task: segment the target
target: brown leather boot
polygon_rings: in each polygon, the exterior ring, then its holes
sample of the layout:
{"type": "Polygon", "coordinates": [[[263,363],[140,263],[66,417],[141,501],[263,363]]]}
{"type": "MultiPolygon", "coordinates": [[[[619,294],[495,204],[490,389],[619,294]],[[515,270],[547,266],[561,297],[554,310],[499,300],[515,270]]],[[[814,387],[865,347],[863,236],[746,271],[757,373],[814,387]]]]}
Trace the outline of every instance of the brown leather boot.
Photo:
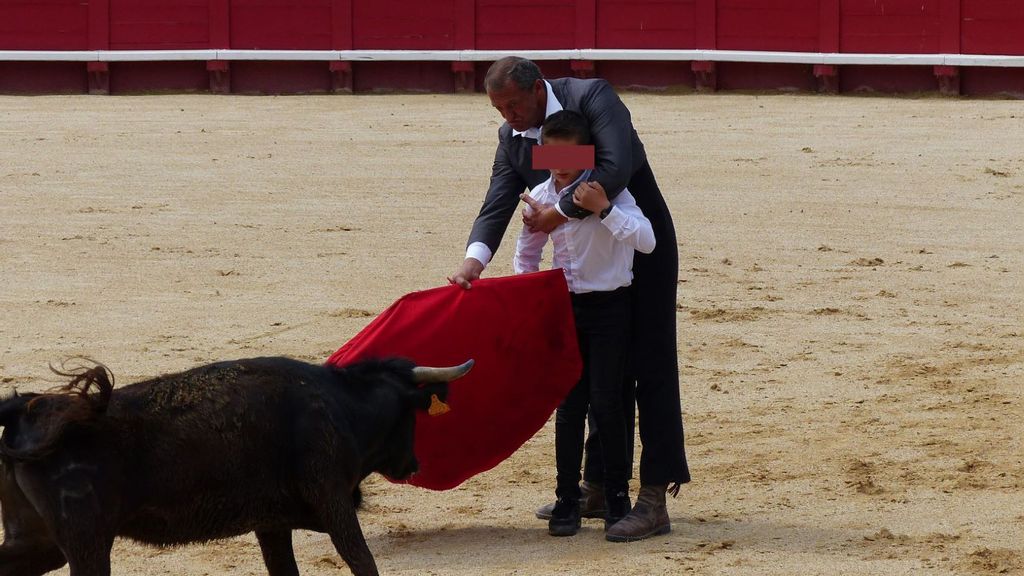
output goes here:
{"type": "Polygon", "coordinates": [[[649,537],[668,533],[671,529],[666,503],[666,497],[667,485],[644,485],[640,488],[636,503],[631,511],[623,518],[610,527],[606,533],[606,540],[613,542],[630,542],[645,539],[649,537]]]}
{"type": "MultiPolygon", "coordinates": [[[[580,508],[580,516],[583,518],[596,518],[603,519],[606,515],[606,508],[604,490],[602,485],[583,481],[580,486],[581,491],[580,508]]],[[[556,503],[551,503],[538,508],[535,513],[537,518],[543,520],[550,520],[556,503]]]]}

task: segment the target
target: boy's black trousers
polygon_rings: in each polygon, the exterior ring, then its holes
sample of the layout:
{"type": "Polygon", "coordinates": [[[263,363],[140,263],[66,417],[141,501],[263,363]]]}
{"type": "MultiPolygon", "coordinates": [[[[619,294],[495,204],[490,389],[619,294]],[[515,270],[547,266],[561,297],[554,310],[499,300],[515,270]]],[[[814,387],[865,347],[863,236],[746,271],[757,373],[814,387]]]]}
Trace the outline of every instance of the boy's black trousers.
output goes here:
{"type": "Polygon", "coordinates": [[[595,292],[571,295],[583,369],[581,378],[556,411],[555,432],[557,481],[556,494],[558,498],[580,499],[579,485],[584,448],[584,428],[589,413],[595,424],[603,457],[601,475],[606,494],[627,492],[631,466],[627,437],[628,430],[626,412],[623,402],[623,389],[629,342],[631,310],[629,288],[608,292],[595,292]]]}

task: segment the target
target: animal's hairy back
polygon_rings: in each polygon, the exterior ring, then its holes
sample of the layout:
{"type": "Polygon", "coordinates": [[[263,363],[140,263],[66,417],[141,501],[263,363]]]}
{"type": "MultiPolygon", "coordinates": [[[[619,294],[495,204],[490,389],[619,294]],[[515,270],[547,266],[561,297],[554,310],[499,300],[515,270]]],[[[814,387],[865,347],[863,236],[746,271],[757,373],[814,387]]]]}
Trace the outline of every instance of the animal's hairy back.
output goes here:
{"type": "Polygon", "coordinates": [[[213,363],[157,377],[114,389],[108,414],[135,415],[150,417],[178,417],[191,413],[220,414],[226,412],[257,409],[284,404],[297,408],[320,403],[346,405],[378,402],[384,390],[401,388],[411,376],[412,363],[403,359],[367,360],[342,368],[309,363],[285,357],[260,357],[213,363]]]}
{"type": "Polygon", "coordinates": [[[281,357],[266,357],[218,362],[175,373],[168,374],[115,389],[109,411],[112,415],[161,417],[180,417],[188,415],[215,415],[235,412],[255,406],[270,407],[285,400],[286,395],[305,395],[313,398],[340,392],[341,388],[334,369],[281,357]]]}

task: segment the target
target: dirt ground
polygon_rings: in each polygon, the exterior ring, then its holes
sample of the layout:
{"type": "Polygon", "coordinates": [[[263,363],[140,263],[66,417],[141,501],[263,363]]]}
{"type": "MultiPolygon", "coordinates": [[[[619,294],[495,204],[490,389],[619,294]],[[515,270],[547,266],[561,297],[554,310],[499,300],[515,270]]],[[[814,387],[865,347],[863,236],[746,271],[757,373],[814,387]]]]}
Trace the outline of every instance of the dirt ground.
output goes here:
{"type": "MultiPolygon", "coordinates": [[[[1024,574],[1024,404],[1024,110],[1020,102],[799,96],[625,94],[676,223],[681,261],[677,320],[687,443],[694,479],[669,506],[674,530],[666,536],[628,545],[605,543],[600,523],[589,520],[576,538],[552,539],[532,510],[552,497],[554,480],[552,423],[506,462],[453,491],[437,493],[369,478],[362,527],[383,574],[479,575],[808,574],[1024,574]]],[[[461,260],[466,237],[487,185],[499,118],[482,95],[251,97],[189,96],[0,98],[0,381],[36,391],[57,383],[46,364],[80,354],[103,361],[123,383],[216,360],[273,353],[320,362],[399,296],[442,284],[461,260]]],[[[114,574],[264,574],[256,539],[248,536],[201,546],[159,550],[119,540],[115,545],[114,574]]],[[[298,533],[295,550],[304,575],[347,573],[324,534],[298,533]]],[[[489,275],[509,274],[514,221],[489,275]]]]}

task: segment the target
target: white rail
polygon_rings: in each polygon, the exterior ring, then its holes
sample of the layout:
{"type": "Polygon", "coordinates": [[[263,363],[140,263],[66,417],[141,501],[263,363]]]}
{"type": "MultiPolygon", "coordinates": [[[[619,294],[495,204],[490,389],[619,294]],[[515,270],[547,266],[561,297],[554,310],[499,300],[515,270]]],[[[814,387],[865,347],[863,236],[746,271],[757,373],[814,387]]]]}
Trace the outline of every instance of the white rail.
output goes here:
{"type": "Polygon", "coordinates": [[[18,51],[0,50],[0,61],[72,61],[123,62],[216,60],[233,61],[257,60],[268,61],[353,61],[360,62],[393,61],[490,61],[512,54],[536,60],[650,61],[696,61],[842,65],[930,65],[996,67],[1024,67],[1024,55],[920,54],[866,54],[768,51],[588,49],[499,51],[483,50],[247,50],[210,49],[202,50],[18,51]]]}

